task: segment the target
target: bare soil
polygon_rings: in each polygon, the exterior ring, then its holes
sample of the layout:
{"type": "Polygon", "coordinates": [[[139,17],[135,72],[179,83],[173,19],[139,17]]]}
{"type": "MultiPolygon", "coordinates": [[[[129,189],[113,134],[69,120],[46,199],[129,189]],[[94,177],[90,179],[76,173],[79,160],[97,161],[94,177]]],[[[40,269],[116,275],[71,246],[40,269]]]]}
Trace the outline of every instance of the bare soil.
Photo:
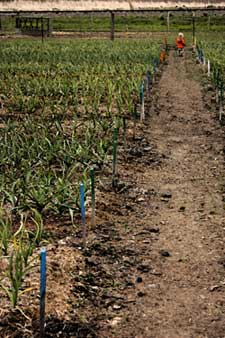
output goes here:
{"type": "MultiPolygon", "coordinates": [[[[204,76],[190,53],[186,53],[185,58],[177,58],[172,50],[162,73],[154,85],[154,100],[147,100],[147,117],[144,123],[138,125],[135,137],[133,137],[133,122],[129,123],[126,152],[121,134],[119,149],[118,181],[115,189],[111,189],[111,166],[106,167],[98,180],[96,226],[89,229],[89,235],[86,251],[82,250],[81,228],[71,226],[70,221],[64,218],[53,221],[49,219],[46,228],[46,237],[48,241],[48,269],[45,337],[154,338],[225,338],[225,259],[224,236],[225,232],[224,189],[224,130],[218,120],[215,110],[209,110],[209,103],[204,102],[203,88],[201,84],[204,76]]],[[[33,287],[33,293],[21,301],[20,305],[26,317],[16,310],[12,312],[8,309],[4,300],[1,312],[0,337],[38,337],[38,274],[33,274],[29,286],[33,287]]],[[[88,222],[90,225],[90,210],[88,210],[88,222]]]]}
{"type": "Polygon", "coordinates": [[[190,54],[183,59],[177,59],[172,51],[169,58],[169,64],[163,74],[158,86],[159,97],[157,111],[150,117],[145,134],[146,138],[155,144],[160,154],[164,154],[164,158],[159,169],[147,166],[133,173],[134,181],[148,190],[152,189],[155,193],[137,216],[139,222],[131,222],[136,225],[136,246],[143,249],[143,243],[148,243],[141,258],[148,269],[141,274],[137,272],[136,277],[141,276],[142,282],[135,285],[135,303],[116,326],[115,337],[156,338],[219,338],[225,337],[224,321],[225,305],[225,282],[224,269],[225,265],[224,244],[224,204],[223,200],[224,180],[224,133],[216,118],[215,114],[205,109],[205,105],[202,99],[202,89],[200,83],[199,69],[190,58],[190,54]],[[150,234],[151,229],[156,229],[150,234]]]}

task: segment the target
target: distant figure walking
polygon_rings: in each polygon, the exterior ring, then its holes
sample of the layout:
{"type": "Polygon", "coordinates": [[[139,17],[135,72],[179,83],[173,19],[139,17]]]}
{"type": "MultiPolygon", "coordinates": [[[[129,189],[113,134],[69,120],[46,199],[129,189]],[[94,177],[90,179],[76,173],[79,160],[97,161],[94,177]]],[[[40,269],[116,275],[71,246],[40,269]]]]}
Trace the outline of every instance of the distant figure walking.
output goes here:
{"type": "Polygon", "coordinates": [[[176,49],[177,47],[178,56],[183,56],[184,48],[185,46],[185,42],[183,33],[179,33],[177,38],[176,41],[176,49]]]}

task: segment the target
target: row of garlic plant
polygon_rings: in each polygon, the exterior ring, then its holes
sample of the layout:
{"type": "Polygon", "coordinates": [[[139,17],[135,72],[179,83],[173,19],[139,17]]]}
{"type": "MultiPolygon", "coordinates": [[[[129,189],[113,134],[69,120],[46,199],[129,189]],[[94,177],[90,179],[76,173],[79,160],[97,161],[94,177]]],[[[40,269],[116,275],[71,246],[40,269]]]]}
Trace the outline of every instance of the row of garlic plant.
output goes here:
{"type": "Polygon", "coordinates": [[[84,121],[81,125],[77,119],[70,121],[68,125],[59,120],[45,121],[44,123],[39,120],[30,117],[22,122],[13,121],[6,124],[4,128],[0,129],[0,138],[2,146],[0,156],[0,196],[2,203],[8,207],[14,214],[20,211],[26,211],[33,208],[42,214],[47,211],[51,211],[62,215],[63,211],[79,210],[78,182],[82,179],[86,183],[88,170],[93,166],[100,168],[104,162],[108,150],[110,145],[110,133],[112,128],[112,124],[109,120],[101,121],[84,121]]]}
{"type": "MultiPolygon", "coordinates": [[[[64,194],[70,196],[74,204],[77,199],[69,193],[65,194],[66,189],[61,189],[62,183],[68,175],[67,161],[72,162],[76,168],[83,163],[78,172],[84,173],[91,163],[104,161],[105,155],[110,143],[110,134],[115,116],[119,119],[134,112],[135,103],[139,98],[139,91],[142,78],[147,69],[151,74],[155,61],[159,54],[159,44],[146,41],[124,41],[113,44],[107,41],[66,41],[48,42],[43,45],[36,41],[14,41],[4,42],[0,51],[1,62],[0,83],[2,117],[7,119],[8,115],[14,119],[19,115],[22,121],[6,124],[0,131],[3,147],[1,155],[2,173],[0,180],[0,196],[11,205],[13,210],[22,210],[33,207],[41,212],[51,205],[51,209],[61,210],[58,202],[53,203],[51,196],[57,196],[56,191],[65,191],[59,199],[63,199],[64,194]],[[70,128],[66,128],[63,117],[67,118],[69,114],[71,119],[70,128]],[[30,115],[40,118],[38,123],[22,113],[35,113],[30,115]],[[59,161],[61,169],[52,168],[50,161],[59,166],[59,161]],[[43,182],[44,189],[38,182],[43,182]],[[60,175],[60,184],[57,180],[60,175]],[[27,191],[30,191],[27,199],[27,191]]],[[[69,182],[71,192],[78,190],[69,182]]]]}
{"type": "Polygon", "coordinates": [[[15,232],[12,216],[11,214],[1,208],[0,211],[0,222],[1,264],[2,270],[0,276],[0,288],[4,291],[10,302],[13,308],[15,308],[21,295],[32,290],[30,287],[24,287],[24,281],[26,277],[36,266],[36,255],[31,260],[31,257],[36,247],[40,242],[42,238],[43,226],[43,220],[40,214],[36,210],[32,210],[29,220],[27,215],[21,214],[19,228],[15,232]],[[27,226],[32,220],[33,228],[27,226]]]}
{"type": "Polygon", "coordinates": [[[6,43],[0,52],[1,62],[1,79],[0,83],[1,103],[7,113],[48,113],[54,112],[64,114],[73,113],[81,114],[100,111],[110,115],[116,111],[131,113],[133,108],[133,100],[139,89],[142,75],[148,70],[152,73],[153,65],[159,54],[159,45],[148,41],[140,42],[133,41],[129,42],[120,41],[113,44],[107,41],[70,42],[63,44],[50,42],[44,45],[31,43],[30,48],[25,47],[23,42],[12,46],[6,43]],[[12,57],[13,63],[7,62],[12,57]]]}
{"type": "Polygon", "coordinates": [[[133,114],[139,100],[140,85],[147,71],[151,74],[159,54],[159,44],[146,41],[124,41],[113,43],[106,41],[51,41],[41,44],[37,41],[4,41],[0,50],[1,63],[0,68],[0,111],[3,121],[0,131],[1,152],[0,157],[0,197],[2,209],[0,216],[0,241],[1,259],[8,263],[6,269],[0,273],[0,285],[10,299],[13,306],[16,306],[19,296],[28,290],[23,288],[23,280],[32,267],[31,257],[35,247],[40,243],[43,231],[43,219],[46,214],[57,215],[68,214],[74,221],[74,215],[79,212],[79,184],[81,180],[89,191],[89,171],[92,166],[100,170],[112,148],[112,137],[115,119],[119,128],[124,117],[133,114]],[[20,218],[20,225],[18,230],[18,224],[18,218],[20,218]]]}
{"type": "Polygon", "coordinates": [[[3,210],[0,216],[0,248],[3,261],[8,262],[7,267],[1,274],[0,285],[10,300],[13,307],[15,307],[20,296],[31,289],[22,290],[23,280],[33,267],[33,262],[28,259],[33,253],[34,249],[41,241],[43,230],[43,218],[46,213],[58,215],[69,214],[73,223],[74,215],[79,212],[79,183],[82,179],[88,191],[89,183],[88,174],[90,167],[94,166],[100,169],[105,160],[110,144],[111,121],[104,121],[100,124],[95,120],[95,129],[92,121],[84,121],[81,126],[77,119],[72,121],[69,126],[59,120],[53,120],[42,122],[30,117],[21,122],[8,122],[5,127],[0,129],[0,138],[2,146],[2,151],[0,157],[1,168],[0,183],[0,196],[3,210]],[[19,232],[15,226],[19,216],[21,219],[19,232]]]}
{"type": "Polygon", "coordinates": [[[225,42],[220,42],[218,43],[206,41],[208,42],[204,42],[199,43],[197,47],[198,55],[200,61],[208,65],[208,74],[210,77],[214,86],[216,92],[216,96],[217,102],[220,106],[219,110],[220,120],[224,109],[225,79],[225,61],[224,54],[225,42]]]}

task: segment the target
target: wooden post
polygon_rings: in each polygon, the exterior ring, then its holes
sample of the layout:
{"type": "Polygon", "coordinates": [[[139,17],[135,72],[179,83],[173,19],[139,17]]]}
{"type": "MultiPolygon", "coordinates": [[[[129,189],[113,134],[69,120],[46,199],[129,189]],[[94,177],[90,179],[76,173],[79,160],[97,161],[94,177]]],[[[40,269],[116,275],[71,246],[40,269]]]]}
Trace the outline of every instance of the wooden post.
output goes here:
{"type": "Polygon", "coordinates": [[[170,13],[168,10],[167,15],[167,31],[169,34],[170,28],[170,13]]]}
{"type": "Polygon", "coordinates": [[[47,18],[47,35],[50,36],[51,36],[52,32],[52,19],[51,18],[47,18]]]}
{"type": "Polygon", "coordinates": [[[193,30],[192,28],[193,32],[193,47],[195,45],[196,35],[195,19],[195,14],[193,11],[192,16],[192,24],[193,28],[192,26],[193,30]]]}
{"type": "Polygon", "coordinates": [[[49,27],[50,29],[49,22],[49,18],[47,18],[47,30],[46,35],[49,36],[49,27]]]}
{"type": "Polygon", "coordinates": [[[30,27],[29,29],[32,33],[33,29],[33,25],[34,19],[32,17],[30,20],[30,27]]]}
{"type": "Polygon", "coordinates": [[[16,17],[16,29],[17,31],[20,27],[19,21],[20,21],[19,17],[16,17]]]}
{"type": "Polygon", "coordinates": [[[42,44],[44,41],[44,25],[43,16],[41,19],[41,32],[42,40],[42,44]]]}
{"type": "Polygon", "coordinates": [[[2,30],[2,17],[0,15],[0,30],[2,30]]]}
{"type": "Polygon", "coordinates": [[[208,30],[212,29],[211,28],[211,17],[209,13],[208,15],[208,30]]]}
{"type": "Polygon", "coordinates": [[[111,12],[111,32],[110,37],[112,41],[114,40],[115,32],[115,13],[111,12]]]}
{"type": "Polygon", "coordinates": [[[25,19],[22,19],[22,27],[26,32],[27,28],[27,18],[23,18],[25,19]]]}
{"type": "Polygon", "coordinates": [[[35,26],[36,32],[38,32],[39,28],[39,18],[36,18],[36,28],[35,26]]]}

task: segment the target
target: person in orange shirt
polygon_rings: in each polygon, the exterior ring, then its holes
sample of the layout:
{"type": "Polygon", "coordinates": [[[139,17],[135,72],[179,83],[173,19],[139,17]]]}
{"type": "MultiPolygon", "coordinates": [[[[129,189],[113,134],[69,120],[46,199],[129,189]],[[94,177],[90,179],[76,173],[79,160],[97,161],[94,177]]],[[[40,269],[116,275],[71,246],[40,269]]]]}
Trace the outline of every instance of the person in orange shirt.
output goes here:
{"type": "Polygon", "coordinates": [[[183,56],[184,46],[185,48],[185,42],[183,33],[179,33],[177,38],[176,41],[176,46],[178,54],[178,56],[183,56]]]}

